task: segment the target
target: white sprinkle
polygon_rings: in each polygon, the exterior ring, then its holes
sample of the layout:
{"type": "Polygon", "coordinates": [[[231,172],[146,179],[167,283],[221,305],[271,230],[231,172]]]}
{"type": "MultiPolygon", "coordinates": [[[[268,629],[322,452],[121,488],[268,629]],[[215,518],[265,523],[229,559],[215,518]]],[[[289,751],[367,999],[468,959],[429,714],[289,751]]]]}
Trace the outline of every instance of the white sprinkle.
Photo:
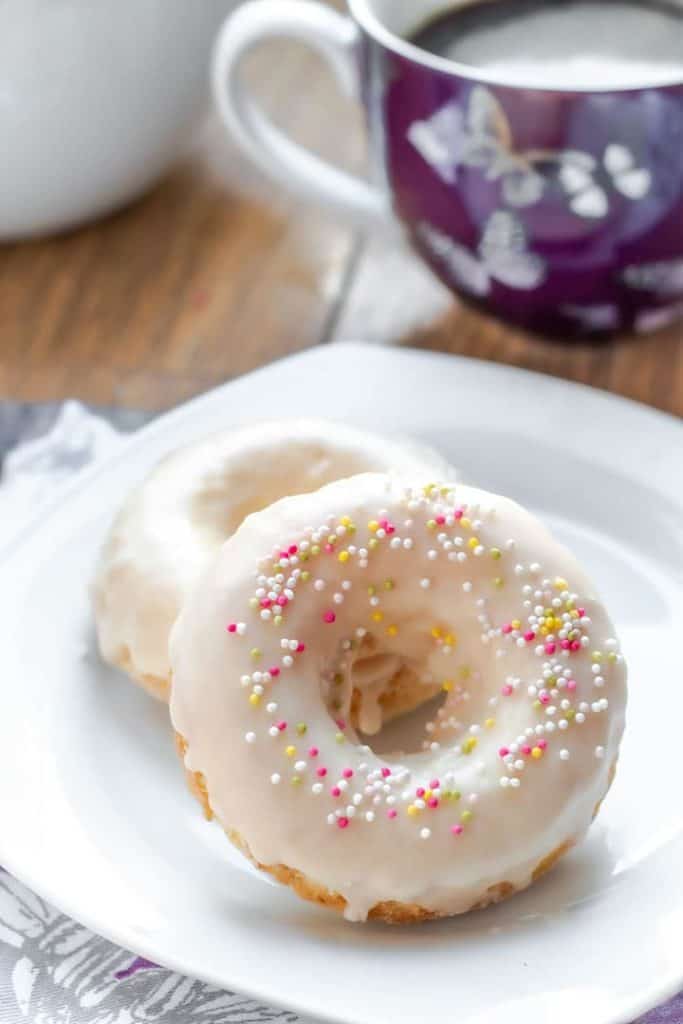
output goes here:
{"type": "Polygon", "coordinates": [[[342,590],[347,591],[351,589],[352,585],[351,581],[347,580],[343,580],[345,581],[342,581],[341,586],[342,590]]]}
{"type": "Polygon", "coordinates": [[[431,836],[431,830],[428,828],[423,828],[420,832],[420,837],[424,840],[428,840],[431,836]]]}
{"type": "Polygon", "coordinates": [[[278,704],[275,702],[271,702],[266,705],[266,711],[271,714],[277,712],[278,704]]]}
{"type": "Polygon", "coordinates": [[[253,693],[259,696],[261,696],[262,695],[264,691],[263,686],[259,685],[255,685],[253,688],[253,693]]]}
{"type": "Polygon", "coordinates": [[[252,731],[245,733],[245,741],[249,744],[253,744],[256,739],[256,734],[252,731]]]}
{"type": "Polygon", "coordinates": [[[312,785],[311,790],[314,795],[320,795],[323,791],[324,788],[323,784],[318,782],[312,785]]]}
{"type": "Polygon", "coordinates": [[[372,823],[375,819],[375,813],[372,811],[367,811],[365,814],[365,819],[368,823],[372,823]]]}
{"type": "Polygon", "coordinates": [[[408,550],[412,549],[413,545],[413,541],[411,538],[407,538],[403,540],[403,548],[407,550],[408,550]]]}
{"type": "Polygon", "coordinates": [[[316,591],[321,592],[325,587],[325,581],[322,579],[316,579],[313,586],[316,591]]]}
{"type": "Polygon", "coordinates": [[[343,603],[344,599],[344,597],[342,593],[335,593],[333,596],[333,601],[335,604],[339,604],[343,603]]]}
{"type": "Polygon", "coordinates": [[[519,788],[521,785],[521,780],[517,778],[511,778],[510,781],[510,786],[513,788],[519,788]]]}
{"type": "Polygon", "coordinates": [[[575,722],[579,724],[583,724],[586,720],[585,715],[583,712],[578,712],[575,716],[575,722]]]}
{"type": "Polygon", "coordinates": [[[307,767],[307,763],[304,761],[297,761],[294,766],[296,772],[301,772],[305,771],[307,767]]]}
{"type": "Polygon", "coordinates": [[[434,560],[438,557],[438,553],[435,549],[430,549],[427,553],[427,557],[428,559],[433,561],[434,560]]]}
{"type": "Polygon", "coordinates": [[[240,679],[240,684],[244,687],[250,686],[252,681],[251,676],[247,675],[242,675],[240,679]]]}
{"type": "Polygon", "coordinates": [[[570,757],[570,753],[568,749],[564,748],[559,751],[559,756],[562,761],[568,761],[570,757]]]}
{"type": "Polygon", "coordinates": [[[426,590],[430,588],[431,584],[431,580],[428,578],[423,578],[420,582],[420,587],[424,590],[426,590]]]}
{"type": "Polygon", "coordinates": [[[471,581],[466,581],[462,583],[462,588],[465,593],[469,593],[473,590],[473,585],[471,581]]]}
{"type": "Polygon", "coordinates": [[[246,632],[246,628],[247,628],[245,623],[240,622],[237,625],[236,631],[239,636],[244,636],[246,632]]]}
{"type": "Polygon", "coordinates": [[[399,537],[393,537],[390,542],[390,548],[394,550],[401,548],[402,542],[399,537]]]}
{"type": "Polygon", "coordinates": [[[605,752],[605,748],[602,746],[597,746],[595,749],[595,757],[599,759],[604,758],[605,752]]]}
{"type": "Polygon", "coordinates": [[[531,572],[535,574],[536,573],[540,572],[541,568],[541,567],[540,563],[534,562],[530,564],[529,568],[531,572]]]}
{"type": "Polygon", "coordinates": [[[287,668],[292,667],[293,663],[293,658],[289,655],[285,655],[282,660],[283,666],[287,668]]]}
{"type": "Polygon", "coordinates": [[[271,775],[270,780],[273,785],[277,785],[280,783],[281,779],[281,775],[279,773],[275,773],[271,775]]]}
{"type": "Polygon", "coordinates": [[[499,781],[500,781],[500,785],[502,788],[506,788],[509,786],[510,780],[507,776],[502,776],[499,781]]]}

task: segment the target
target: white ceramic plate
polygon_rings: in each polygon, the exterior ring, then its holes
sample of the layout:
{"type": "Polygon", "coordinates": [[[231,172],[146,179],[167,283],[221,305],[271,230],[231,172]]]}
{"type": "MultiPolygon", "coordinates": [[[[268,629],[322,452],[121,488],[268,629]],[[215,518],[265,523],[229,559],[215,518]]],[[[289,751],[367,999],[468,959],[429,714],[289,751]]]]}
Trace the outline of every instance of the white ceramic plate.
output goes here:
{"type": "Polygon", "coordinates": [[[2,668],[0,675],[0,862],[58,907],[109,938],[161,964],[319,1019],[355,1024],[563,1022],[601,1024],[627,1021],[683,988],[683,824],[680,756],[683,716],[681,668],[683,545],[683,429],[678,422],[645,408],[557,380],[452,357],[342,345],[296,357],[234,382],[170,414],[136,435],[122,451],[84,475],[56,506],[3,554],[0,573],[2,668]],[[473,482],[508,493],[539,512],[591,568],[617,622],[631,670],[630,719],[617,781],[587,841],[531,891],[487,912],[422,927],[355,926],[301,901],[250,868],[187,796],[163,708],[97,662],[86,591],[96,552],[113,511],[129,488],[169,449],[212,430],[267,414],[287,414],[293,411],[334,416],[391,433],[409,432],[442,448],[473,482]]]}

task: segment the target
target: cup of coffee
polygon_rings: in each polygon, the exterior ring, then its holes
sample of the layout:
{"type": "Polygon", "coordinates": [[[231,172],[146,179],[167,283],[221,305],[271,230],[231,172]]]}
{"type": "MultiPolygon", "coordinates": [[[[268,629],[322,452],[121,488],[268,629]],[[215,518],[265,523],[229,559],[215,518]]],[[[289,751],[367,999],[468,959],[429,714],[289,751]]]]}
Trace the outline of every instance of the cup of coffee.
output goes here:
{"type": "Polygon", "coordinates": [[[224,121],[256,163],[280,183],[368,223],[399,218],[415,248],[445,283],[467,300],[528,329],[562,337],[657,329],[683,315],[683,0],[349,0],[350,18],[303,0],[252,0],[226,21],[215,50],[213,92],[224,121]],[[274,36],[294,37],[316,48],[328,61],[343,87],[365,104],[375,182],[357,179],[298,146],[269,123],[247,93],[239,70],[244,55],[261,41],[274,36]]]}
{"type": "Polygon", "coordinates": [[[208,99],[208,67],[216,31],[236,0],[80,0],[0,0],[0,241],[61,230],[117,207],[147,189],[177,156],[208,99]]]}

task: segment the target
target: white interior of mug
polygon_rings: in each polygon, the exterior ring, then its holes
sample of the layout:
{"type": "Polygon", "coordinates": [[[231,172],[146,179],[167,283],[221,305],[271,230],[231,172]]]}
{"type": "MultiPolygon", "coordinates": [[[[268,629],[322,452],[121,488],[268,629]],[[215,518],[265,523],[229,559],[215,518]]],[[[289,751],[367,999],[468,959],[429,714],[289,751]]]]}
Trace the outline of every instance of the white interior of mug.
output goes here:
{"type": "MultiPolygon", "coordinates": [[[[573,92],[617,92],[657,87],[683,85],[683,50],[678,54],[672,46],[672,58],[665,62],[652,62],[642,39],[635,33],[620,64],[611,66],[605,61],[588,60],[583,68],[579,60],[574,66],[558,57],[549,56],[545,65],[531,61],[523,54],[517,54],[508,42],[504,25],[496,34],[496,45],[500,44],[501,64],[478,65],[450,60],[422,49],[408,40],[416,31],[441,14],[488,0],[349,0],[349,6],[354,17],[364,29],[386,47],[408,58],[440,71],[450,72],[473,80],[517,88],[573,92]]],[[[683,9],[683,0],[668,0],[671,4],[683,9]]],[[[552,46],[548,44],[547,53],[552,54],[552,46]]],[[[645,5],[656,0],[643,0],[645,5]]]]}

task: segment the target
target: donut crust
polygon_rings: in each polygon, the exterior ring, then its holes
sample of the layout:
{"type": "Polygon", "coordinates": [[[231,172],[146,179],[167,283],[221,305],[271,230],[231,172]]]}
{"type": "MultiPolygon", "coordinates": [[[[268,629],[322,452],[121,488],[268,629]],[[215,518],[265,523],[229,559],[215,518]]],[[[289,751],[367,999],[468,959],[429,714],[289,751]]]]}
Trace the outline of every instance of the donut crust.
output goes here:
{"type": "MultiPolygon", "coordinates": [[[[257,868],[269,874],[282,884],[290,887],[300,898],[343,913],[347,902],[343,896],[326,888],[295,869],[283,864],[266,865],[259,862],[252,854],[246,841],[236,830],[225,829],[226,835],[236,848],[257,868]]],[[[528,887],[552,869],[575,844],[574,839],[567,839],[543,858],[536,867],[527,886],[515,886],[510,882],[502,881],[489,887],[483,897],[460,914],[483,909],[503,901],[528,887]]],[[[429,910],[416,904],[401,903],[396,901],[383,901],[374,905],[368,913],[368,920],[380,921],[387,924],[404,924],[419,923],[455,915],[449,913],[429,910]]],[[[184,768],[188,787],[201,806],[207,820],[213,820],[215,816],[212,809],[205,779],[201,772],[192,772],[184,766],[189,743],[176,731],[175,736],[176,748],[184,768]]],[[[616,760],[610,771],[608,787],[612,784],[616,771],[616,760]]],[[[598,815],[602,800],[595,807],[593,818],[598,815]]]]}

